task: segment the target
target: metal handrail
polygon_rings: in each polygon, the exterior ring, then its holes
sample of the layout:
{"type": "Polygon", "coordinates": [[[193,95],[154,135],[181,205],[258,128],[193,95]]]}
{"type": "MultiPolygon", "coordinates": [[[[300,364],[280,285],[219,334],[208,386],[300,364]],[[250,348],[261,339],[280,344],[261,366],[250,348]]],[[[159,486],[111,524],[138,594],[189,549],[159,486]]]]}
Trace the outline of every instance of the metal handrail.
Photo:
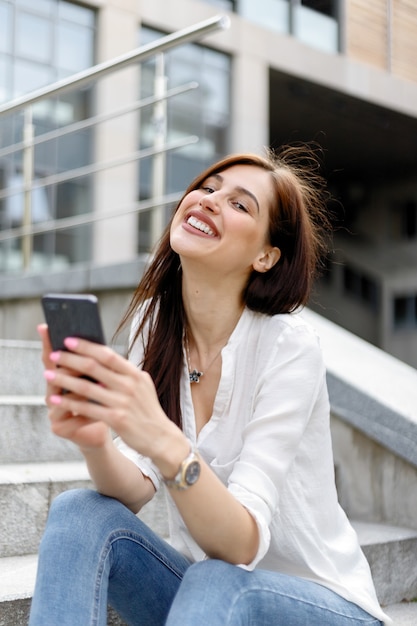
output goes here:
{"type": "MultiPolygon", "coordinates": [[[[191,145],[198,141],[198,137],[194,136],[190,136],[165,145],[164,148],[156,149],[152,147],[139,150],[133,152],[127,156],[119,157],[108,161],[98,162],[71,170],[43,177],[32,181],[31,188],[36,189],[59,183],[65,182],[77,178],[127,164],[140,159],[158,154],[162,152],[167,152],[191,145]]],[[[0,190],[0,200],[6,197],[19,193],[24,189],[23,185],[4,190],[0,190]]]]}
{"type": "Polygon", "coordinates": [[[153,198],[149,200],[138,201],[112,211],[108,211],[104,213],[87,213],[60,219],[41,222],[35,225],[18,227],[0,233],[0,241],[4,241],[10,238],[22,237],[29,234],[39,235],[53,230],[58,231],[76,227],[103,220],[116,218],[134,213],[146,211],[153,208],[156,204],[159,206],[165,206],[172,205],[180,200],[182,193],[173,193],[159,198],[153,198]],[[13,237],[7,235],[12,232],[14,233],[13,237]]]}
{"type": "Polygon", "coordinates": [[[12,113],[46,98],[63,93],[75,87],[79,88],[95,79],[101,78],[113,72],[136,62],[141,62],[158,53],[162,53],[171,48],[189,42],[218,30],[228,29],[230,22],[228,16],[216,16],[166,36],[113,59],[99,64],[14,100],[7,104],[0,106],[0,115],[12,113]]]}
{"type": "MultiPolygon", "coordinates": [[[[60,138],[73,132],[84,130],[93,126],[116,118],[121,116],[153,105],[163,100],[177,96],[197,88],[199,84],[193,81],[184,85],[167,90],[165,96],[150,96],[126,105],[108,113],[99,114],[80,121],[74,122],[56,130],[46,132],[41,135],[34,137],[32,145],[37,146],[55,139],[60,138]]],[[[23,140],[0,150],[0,158],[13,154],[22,150],[26,146],[23,140]]]]}
{"type": "Polygon", "coordinates": [[[0,200],[18,193],[24,192],[24,218],[22,226],[3,230],[0,234],[0,242],[22,237],[22,248],[25,268],[31,255],[31,239],[34,234],[60,230],[152,208],[159,214],[162,207],[178,199],[178,194],[171,196],[163,196],[160,189],[153,189],[153,199],[143,202],[135,202],[126,207],[110,212],[97,214],[91,213],[33,224],[30,215],[30,194],[32,190],[123,165],[150,156],[160,160],[166,152],[195,143],[199,139],[193,136],[175,142],[160,144],[151,148],[135,151],[126,156],[84,166],[71,170],[33,180],[33,174],[29,168],[29,164],[32,160],[34,147],[73,132],[85,129],[145,107],[158,104],[174,96],[196,88],[199,84],[191,83],[168,90],[164,87],[163,92],[124,106],[114,111],[97,115],[42,134],[34,138],[31,117],[32,104],[82,86],[102,78],[134,63],[139,63],[179,45],[194,41],[213,32],[229,28],[230,19],[226,16],[216,16],[209,19],[161,38],[108,61],[99,64],[0,106],[0,117],[25,109],[25,137],[23,141],[17,142],[0,150],[0,157],[9,156],[22,150],[28,173],[24,177],[23,185],[0,190],[0,200]]]}

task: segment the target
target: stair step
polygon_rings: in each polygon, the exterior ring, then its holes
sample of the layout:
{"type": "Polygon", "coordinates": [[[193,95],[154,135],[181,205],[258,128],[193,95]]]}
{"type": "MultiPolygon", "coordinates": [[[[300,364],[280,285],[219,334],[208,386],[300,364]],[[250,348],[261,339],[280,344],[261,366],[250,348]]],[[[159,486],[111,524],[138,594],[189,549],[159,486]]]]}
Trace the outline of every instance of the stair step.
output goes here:
{"type": "Polygon", "coordinates": [[[54,435],[51,431],[44,399],[40,396],[0,396],[0,424],[2,435],[0,439],[0,463],[17,463],[74,460],[80,460],[81,456],[77,447],[70,442],[54,435]]]}
{"type": "MultiPolygon", "coordinates": [[[[25,555],[27,556],[0,558],[0,626],[20,626],[28,622],[31,600],[35,583],[37,564],[37,555],[25,555]]],[[[124,622],[110,609],[107,625],[110,626],[124,626],[124,622]]]]}
{"type": "Polygon", "coordinates": [[[50,504],[54,497],[64,490],[80,487],[90,487],[91,483],[85,463],[81,461],[55,463],[33,463],[0,465],[0,557],[10,557],[36,553],[46,520],[50,504]]]}
{"type": "Polygon", "coordinates": [[[379,601],[384,605],[388,605],[400,602],[404,600],[410,601],[417,597],[417,530],[392,526],[385,524],[354,521],[352,523],[358,535],[364,553],[370,565],[379,601]]]}
{"type": "Polygon", "coordinates": [[[1,393],[9,395],[44,395],[45,385],[43,374],[43,366],[41,360],[41,342],[31,341],[0,340],[0,379],[2,383],[1,393]]]}
{"type": "Polygon", "coordinates": [[[403,602],[388,606],[384,609],[388,616],[392,618],[393,622],[393,626],[416,626],[417,622],[417,602],[403,602]]]}

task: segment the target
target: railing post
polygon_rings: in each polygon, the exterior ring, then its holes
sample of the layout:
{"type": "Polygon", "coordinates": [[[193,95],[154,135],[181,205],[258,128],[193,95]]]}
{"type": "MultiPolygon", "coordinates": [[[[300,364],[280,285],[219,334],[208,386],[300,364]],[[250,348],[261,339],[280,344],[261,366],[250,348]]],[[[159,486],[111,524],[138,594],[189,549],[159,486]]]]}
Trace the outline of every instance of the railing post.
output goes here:
{"type": "Polygon", "coordinates": [[[34,168],[34,150],[33,141],[34,131],[32,121],[32,107],[28,106],[25,110],[24,117],[23,140],[24,145],[23,152],[23,171],[24,199],[23,216],[22,225],[26,232],[22,237],[22,249],[23,267],[25,270],[29,268],[31,262],[33,237],[30,232],[30,228],[32,223],[32,187],[34,168]]]}
{"type": "MultiPolygon", "coordinates": [[[[156,152],[153,158],[152,177],[152,198],[156,201],[157,198],[162,198],[165,193],[166,169],[166,155],[164,148],[167,138],[167,102],[166,98],[167,88],[167,78],[165,75],[165,65],[164,54],[162,53],[156,56],[156,69],[154,87],[154,95],[161,99],[154,105],[154,112],[153,121],[155,130],[154,139],[154,146],[156,152]]],[[[152,249],[160,237],[165,226],[165,207],[154,204],[151,215],[150,242],[152,249]]]]}

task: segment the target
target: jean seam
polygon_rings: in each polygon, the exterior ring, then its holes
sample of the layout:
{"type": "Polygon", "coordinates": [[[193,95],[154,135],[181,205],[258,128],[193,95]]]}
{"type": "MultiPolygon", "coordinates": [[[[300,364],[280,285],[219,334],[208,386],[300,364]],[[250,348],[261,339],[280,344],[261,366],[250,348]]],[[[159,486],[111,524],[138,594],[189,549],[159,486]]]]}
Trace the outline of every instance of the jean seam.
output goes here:
{"type": "Polygon", "coordinates": [[[369,614],[369,619],[360,617],[351,616],[314,602],[311,602],[305,599],[293,596],[289,593],[285,593],[278,591],[267,589],[261,587],[257,588],[253,588],[241,591],[236,597],[227,617],[229,625],[235,605],[244,595],[248,595],[259,592],[268,593],[275,595],[279,595],[284,598],[289,598],[302,604],[318,608],[338,616],[351,620],[365,624],[369,624],[369,626],[381,624],[379,620],[369,614]]]}
{"type": "Polygon", "coordinates": [[[140,545],[163,564],[168,569],[181,580],[184,574],[174,566],[162,553],[158,551],[152,543],[148,541],[141,535],[131,531],[125,530],[124,531],[120,530],[114,532],[109,535],[109,543],[112,544],[119,539],[129,539],[140,545]]]}
{"type": "Polygon", "coordinates": [[[92,621],[92,626],[97,626],[99,617],[100,596],[102,588],[102,579],[106,561],[113,546],[118,540],[123,539],[133,541],[139,545],[158,560],[180,580],[182,579],[183,575],[162,553],[155,549],[154,545],[145,539],[139,534],[126,530],[119,530],[109,534],[108,538],[100,555],[99,566],[97,570],[92,621]]]}

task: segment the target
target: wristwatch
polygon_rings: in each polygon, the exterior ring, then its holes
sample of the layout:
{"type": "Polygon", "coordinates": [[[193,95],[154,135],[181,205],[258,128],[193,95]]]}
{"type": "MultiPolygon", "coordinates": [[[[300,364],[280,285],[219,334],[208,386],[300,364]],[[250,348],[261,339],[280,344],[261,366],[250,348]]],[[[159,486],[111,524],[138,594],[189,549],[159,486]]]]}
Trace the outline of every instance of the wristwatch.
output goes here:
{"type": "Polygon", "coordinates": [[[164,483],[170,488],[178,490],[185,490],[196,483],[200,475],[201,467],[199,457],[195,448],[191,443],[191,451],[181,464],[177,473],[173,479],[163,479],[164,483]]]}

